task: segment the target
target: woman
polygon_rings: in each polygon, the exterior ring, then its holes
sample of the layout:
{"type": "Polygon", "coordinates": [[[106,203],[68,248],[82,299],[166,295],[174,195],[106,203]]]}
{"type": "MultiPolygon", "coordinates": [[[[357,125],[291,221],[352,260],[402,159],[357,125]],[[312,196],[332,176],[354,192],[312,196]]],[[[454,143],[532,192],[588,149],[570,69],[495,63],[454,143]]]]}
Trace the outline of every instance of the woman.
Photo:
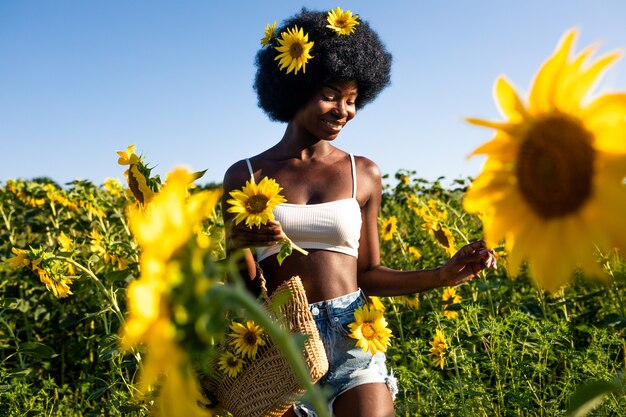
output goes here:
{"type": "MultiPolygon", "coordinates": [[[[300,276],[329,358],[330,370],[320,383],[330,391],[329,407],[335,416],[392,416],[395,380],[386,368],[384,354],[363,352],[346,333],[347,324],[354,321],[354,310],[364,303],[364,296],[390,296],[414,293],[440,287],[458,285],[470,279],[487,266],[496,265],[493,256],[480,241],[464,247],[442,267],[433,270],[397,271],[381,266],[377,224],[381,196],[381,174],[376,164],[364,157],[355,157],[337,148],[334,143],[342,129],[355,117],[358,110],[371,101],[389,84],[391,57],[376,34],[367,23],[339,9],[328,12],[303,11],[287,20],[279,31],[277,40],[266,28],[265,47],[258,53],[255,86],[260,106],[271,119],[288,123],[284,134],[278,143],[260,154],[232,165],[225,174],[223,207],[227,207],[228,192],[243,187],[252,177],[257,183],[264,177],[274,178],[284,189],[282,193],[288,202],[275,207],[276,221],[250,229],[242,223],[235,227],[232,216],[224,210],[229,252],[243,248],[246,271],[251,289],[258,283],[255,256],[263,271],[270,291],[294,275],[300,276]],[[295,251],[279,266],[276,257],[283,231],[298,245],[309,251],[307,257],[295,251]]],[[[307,404],[297,404],[286,415],[308,416],[316,414],[307,404]]]]}

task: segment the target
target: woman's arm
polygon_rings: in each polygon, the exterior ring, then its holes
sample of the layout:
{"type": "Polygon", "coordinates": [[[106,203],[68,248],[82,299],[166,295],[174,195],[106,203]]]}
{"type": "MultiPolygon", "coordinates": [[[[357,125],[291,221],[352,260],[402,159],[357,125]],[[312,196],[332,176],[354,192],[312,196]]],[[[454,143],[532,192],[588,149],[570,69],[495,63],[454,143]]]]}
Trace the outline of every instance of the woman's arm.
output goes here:
{"type": "Polygon", "coordinates": [[[495,259],[482,240],[462,247],[447,263],[438,268],[412,271],[400,271],[388,268],[380,265],[380,254],[378,224],[378,218],[382,195],[382,182],[379,168],[373,162],[361,157],[357,169],[359,181],[359,196],[365,201],[361,208],[362,223],[357,270],[358,285],[369,295],[384,296],[402,295],[422,292],[434,288],[458,285],[471,279],[485,267],[495,265],[495,259]]]}

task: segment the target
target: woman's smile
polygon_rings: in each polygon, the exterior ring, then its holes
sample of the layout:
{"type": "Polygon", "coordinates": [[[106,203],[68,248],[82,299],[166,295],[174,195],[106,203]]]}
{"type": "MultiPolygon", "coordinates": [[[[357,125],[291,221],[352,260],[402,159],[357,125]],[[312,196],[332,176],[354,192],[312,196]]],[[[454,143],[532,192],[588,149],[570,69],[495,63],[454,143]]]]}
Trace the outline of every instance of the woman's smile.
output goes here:
{"type": "Polygon", "coordinates": [[[335,134],[339,133],[345,124],[347,122],[334,121],[336,120],[321,119],[322,122],[327,129],[334,134],[335,134]]]}

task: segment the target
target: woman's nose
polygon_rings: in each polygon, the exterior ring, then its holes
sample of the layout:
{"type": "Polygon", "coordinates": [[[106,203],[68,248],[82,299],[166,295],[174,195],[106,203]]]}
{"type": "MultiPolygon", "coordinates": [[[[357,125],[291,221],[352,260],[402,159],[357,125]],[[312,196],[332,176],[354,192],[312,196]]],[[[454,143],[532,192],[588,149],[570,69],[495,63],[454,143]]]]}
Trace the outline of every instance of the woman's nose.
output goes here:
{"type": "Polygon", "coordinates": [[[348,107],[346,102],[342,100],[338,100],[335,109],[337,113],[340,117],[346,117],[348,114],[348,107]]]}

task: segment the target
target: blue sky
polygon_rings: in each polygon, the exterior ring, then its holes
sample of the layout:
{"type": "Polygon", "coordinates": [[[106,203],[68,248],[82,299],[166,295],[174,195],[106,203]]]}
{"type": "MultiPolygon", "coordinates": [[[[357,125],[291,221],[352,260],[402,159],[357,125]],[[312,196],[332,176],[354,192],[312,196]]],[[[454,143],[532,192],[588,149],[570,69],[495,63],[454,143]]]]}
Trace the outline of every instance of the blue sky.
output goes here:
{"type": "MultiPolygon", "coordinates": [[[[469,152],[492,136],[490,131],[465,124],[464,117],[500,118],[491,93],[495,77],[503,73],[524,93],[541,63],[551,54],[566,29],[580,27],[579,48],[599,40],[601,53],[626,47],[626,2],[619,0],[362,1],[232,1],[0,0],[0,180],[48,176],[60,183],[85,178],[99,184],[107,177],[123,178],[115,151],[134,143],[161,176],[177,165],[185,165],[194,170],[208,170],[202,182],[220,182],[229,164],[262,151],[280,139],[286,125],[269,121],[257,106],[253,89],[254,59],[265,24],[290,16],[303,6],[324,11],[338,6],[352,10],[376,29],[394,57],[391,85],[344,129],[336,144],[342,149],[375,160],[383,172],[392,175],[400,169],[416,170],[418,176],[431,180],[443,175],[448,179],[478,175],[483,159],[465,159],[469,152]]],[[[609,71],[598,89],[626,90],[626,63],[623,58],[609,71]]]]}

